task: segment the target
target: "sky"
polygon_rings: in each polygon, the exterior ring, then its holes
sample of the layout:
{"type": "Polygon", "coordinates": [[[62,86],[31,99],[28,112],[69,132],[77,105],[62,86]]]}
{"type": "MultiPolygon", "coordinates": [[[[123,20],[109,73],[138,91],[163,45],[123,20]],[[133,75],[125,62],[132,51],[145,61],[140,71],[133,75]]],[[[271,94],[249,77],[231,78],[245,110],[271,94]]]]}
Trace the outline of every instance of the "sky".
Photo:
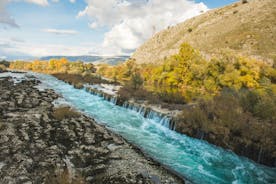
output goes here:
{"type": "Polygon", "coordinates": [[[211,9],[224,6],[232,3],[238,0],[0,0],[0,59],[15,59],[38,58],[43,56],[64,55],[68,56],[87,55],[103,55],[107,56],[118,55],[130,55],[138,47],[157,32],[168,27],[184,21],[189,18],[196,16],[211,9]]]}

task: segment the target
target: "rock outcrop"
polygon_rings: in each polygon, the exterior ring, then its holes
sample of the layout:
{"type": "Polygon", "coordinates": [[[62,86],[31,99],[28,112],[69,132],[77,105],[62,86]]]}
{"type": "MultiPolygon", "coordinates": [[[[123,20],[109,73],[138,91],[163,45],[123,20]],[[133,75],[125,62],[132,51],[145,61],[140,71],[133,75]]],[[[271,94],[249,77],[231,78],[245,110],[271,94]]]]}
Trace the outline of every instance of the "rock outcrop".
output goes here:
{"type": "Polygon", "coordinates": [[[62,119],[56,117],[55,112],[59,107],[54,107],[52,102],[59,97],[54,91],[49,89],[41,91],[34,87],[40,82],[35,79],[24,80],[16,84],[9,78],[0,78],[0,183],[23,183],[27,184],[36,183],[60,183],[60,179],[66,178],[73,183],[159,183],[183,183],[184,181],[168,171],[157,163],[149,158],[144,157],[141,151],[128,143],[119,136],[114,134],[102,126],[97,124],[94,120],[76,111],[73,115],[64,116],[62,119]]]}

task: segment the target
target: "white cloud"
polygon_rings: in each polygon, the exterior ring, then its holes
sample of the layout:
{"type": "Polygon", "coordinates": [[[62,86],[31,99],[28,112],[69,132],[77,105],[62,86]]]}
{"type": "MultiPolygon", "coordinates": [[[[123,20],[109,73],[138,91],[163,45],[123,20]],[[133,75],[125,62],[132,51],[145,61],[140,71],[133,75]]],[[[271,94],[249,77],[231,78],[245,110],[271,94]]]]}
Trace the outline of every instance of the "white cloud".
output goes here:
{"type": "Polygon", "coordinates": [[[52,44],[31,43],[29,42],[19,42],[12,39],[0,39],[0,55],[8,55],[9,57],[18,56],[27,56],[38,57],[54,55],[62,55],[71,56],[86,55],[92,52],[91,48],[96,48],[96,44],[90,43],[84,43],[78,46],[74,45],[52,44]]]}
{"type": "Polygon", "coordinates": [[[73,35],[79,33],[77,31],[73,30],[69,30],[55,29],[43,29],[42,31],[44,32],[51,33],[59,35],[73,35]]]}
{"type": "Polygon", "coordinates": [[[77,18],[79,18],[86,15],[88,10],[88,6],[86,6],[86,8],[84,10],[80,11],[79,12],[77,16],[77,18]]]}
{"type": "Polygon", "coordinates": [[[68,0],[72,3],[75,3],[77,1],[75,0],[68,0]]]}
{"type": "Polygon", "coordinates": [[[95,29],[99,26],[97,22],[92,22],[94,23],[90,23],[88,24],[91,29],[95,29]]]}
{"type": "MultiPolygon", "coordinates": [[[[18,2],[22,1],[24,2],[36,4],[41,6],[45,6],[49,5],[48,0],[0,0],[0,24],[1,24],[12,27],[19,27],[18,24],[16,24],[15,20],[14,20],[6,9],[6,5],[11,2],[18,2]]],[[[59,1],[57,0],[52,0],[55,1],[59,1]]]]}
{"type": "Polygon", "coordinates": [[[0,0],[0,24],[1,24],[12,27],[19,27],[15,22],[15,21],[6,10],[6,6],[9,1],[10,0],[0,0]]]}
{"type": "Polygon", "coordinates": [[[23,0],[26,2],[36,4],[41,6],[45,6],[49,5],[48,0],[23,0]]]}
{"type": "Polygon", "coordinates": [[[0,60],[4,60],[7,59],[7,56],[0,56],[0,60]]]}
{"type": "Polygon", "coordinates": [[[207,6],[202,3],[195,3],[194,1],[186,0],[175,0],[171,1],[157,0],[104,0],[86,0],[87,4],[86,8],[78,13],[77,17],[87,16],[91,18],[92,22],[94,22],[88,25],[93,29],[99,26],[106,26],[110,27],[110,31],[106,33],[102,47],[105,51],[118,54],[123,54],[127,51],[132,51],[138,47],[155,33],[169,26],[174,25],[208,10],[207,6]]]}

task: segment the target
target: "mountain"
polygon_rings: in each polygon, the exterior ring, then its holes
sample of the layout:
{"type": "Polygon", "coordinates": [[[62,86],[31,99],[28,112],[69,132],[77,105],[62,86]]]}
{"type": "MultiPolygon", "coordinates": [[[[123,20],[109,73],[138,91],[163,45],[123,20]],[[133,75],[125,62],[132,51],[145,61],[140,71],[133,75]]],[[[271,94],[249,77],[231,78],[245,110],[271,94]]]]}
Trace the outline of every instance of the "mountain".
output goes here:
{"type": "Polygon", "coordinates": [[[85,56],[48,56],[40,58],[40,60],[45,60],[56,59],[65,58],[69,60],[70,61],[81,61],[85,62],[102,63],[106,63],[111,65],[115,65],[120,62],[122,62],[129,58],[129,56],[87,56],[83,55],[85,56]]]}
{"type": "Polygon", "coordinates": [[[228,50],[238,54],[246,55],[271,62],[276,58],[276,5],[275,0],[245,0],[217,9],[212,10],[172,27],[170,27],[156,34],[139,48],[135,52],[132,56],[139,63],[143,63],[160,62],[166,57],[177,53],[181,44],[186,42],[201,52],[205,57],[210,58],[210,56],[219,54],[222,51],[228,50]]]}

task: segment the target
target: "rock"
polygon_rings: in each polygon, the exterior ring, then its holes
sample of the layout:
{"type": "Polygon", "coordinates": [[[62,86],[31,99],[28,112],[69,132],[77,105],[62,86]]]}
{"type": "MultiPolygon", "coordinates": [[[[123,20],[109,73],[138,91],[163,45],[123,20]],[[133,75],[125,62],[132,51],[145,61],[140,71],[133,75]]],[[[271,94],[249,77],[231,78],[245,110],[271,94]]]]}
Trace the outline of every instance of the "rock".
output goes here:
{"type": "MultiPolygon", "coordinates": [[[[53,100],[59,97],[53,90],[48,90],[40,91],[34,86],[39,82],[29,77],[28,79],[14,85],[13,81],[5,80],[0,80],[0,179],[0,183],[45,183],[45,178],[54,178],[55,174],[59,173],[65,169],[70,170],[69,174],[90,183],[150,183],[149,178],[136,180],[138,175],[137,170],[142,166],[147,168],[151,172],[148,175],[159,177],[161,181],[168,178],[177,183],[180,180],[176,177],[167,173],[164,169],[153,166],[139,153],[134,149],[120,137],[114,134],[102,126],[97,124],[94,119],[89,118],[81,114],[78,117],[64,118],[60,120],[55,119],[52,113],[54,109],[53,100]]],[[[154,182],[159,180],[153,178],[154,182]]]]}
{"type": "Polygon", "coordinates": [[[74,87],[77,89],[82,89],[84,87],[82,83],[76,83],[78,84],[74,84],[74,87]]]}
{"type": "Polygon", "coordinates": [[[106,147],[112,152],[113,152],[118,149],[122,147],[120,146],[118,146],[114,144],[110,144],[106,147]]]}
{"type": "Polygon", "coordinates": [[[159,177],[155,175],[153,175],[149,177],[151,181],[155,184],[161,184],[161,181],[159,177]]]}

